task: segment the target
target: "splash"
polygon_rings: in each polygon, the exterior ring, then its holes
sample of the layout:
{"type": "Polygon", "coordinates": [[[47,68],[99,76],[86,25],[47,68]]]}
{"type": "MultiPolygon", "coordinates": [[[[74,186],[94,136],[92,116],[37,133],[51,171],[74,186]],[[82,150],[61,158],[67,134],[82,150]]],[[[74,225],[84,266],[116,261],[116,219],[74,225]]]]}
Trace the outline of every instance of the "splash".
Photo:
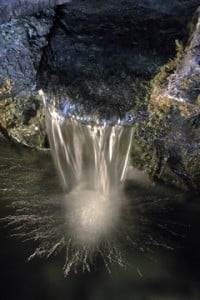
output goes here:
{"type": "MultiPolygon", "coordinates": [[[[24,185],[20,186],[19,199],[13,199],[9,207],[15,211],[2,220],[12,229],[12,236],[27,241],[31,241],[36,247],[33,253],[29,256],[28,260],[32,260],[36,257],[44,258],[60,255],[64,256],[65,263],[63,268],[65,277],[72,272],[76,273],[93,271],[96,267],[96,262],[99,260],[104,263],[110,274],[114,265],[125,269],[130,266],[129,264],[132,257],[140,255],[145,256],[150,259],[156,249],[164,248],[170,250],[182,239],[181,234],[183,231],[182,225],[177,223],[177,212],[173,217],[173,207],[172,205],[174,193],[170,195],[168,190],[159,194],[155,187],[148,187],[146,184],[138,189],[138,186],[131,183],[130,191],[128,187],[117,197],[113,195],[111,199],[110,209],[112,209],[112,204],[119,201],[120,205],[116,205],[115,211],[111,211],[110,219],[95,210],[95,214],[100,214],[95,218],[90,220],[88,225],[88,220],[82,212],[79,205],[82,200],[81,195],[74,191],[73,194],[52,196],[47,195],[41,191],[31,195],[21,198],[21,193],[26,191],[24,185]],[[90,239],[90,235],[88,235],[88,226],[91,235],[98,234],[98,229],[101,234],[101,239],[90,239]],[[90,221],[92,225],[90,228],[90,221]]],[[[83,205],[85,214],[91,214],[92,204],[87,203],[83,205]]],[[[134,261],[133,268],[141,268],[134,261]]],[[[9,201],[6,196],[6,203],[9,201]]]]}

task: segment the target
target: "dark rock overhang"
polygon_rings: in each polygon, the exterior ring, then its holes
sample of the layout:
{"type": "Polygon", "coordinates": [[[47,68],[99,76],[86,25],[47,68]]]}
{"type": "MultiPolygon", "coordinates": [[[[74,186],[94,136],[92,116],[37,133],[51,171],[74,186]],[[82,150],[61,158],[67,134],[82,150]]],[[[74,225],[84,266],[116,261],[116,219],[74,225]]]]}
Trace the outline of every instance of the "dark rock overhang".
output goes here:
{"type": "Polygon", "coordinates": [[[119,17],[124,15],[125,10],[129,15],[133,12],[134,17],[139,20],[140,16],[140,12],[143,11],[144,15],[148,20],[148,15],[151,19],[154,13],[156,18],[158,13],[165,15],[174,15],[191,14],[191,10],[194,10],[200,4],[198,0],[176,0],[172,1],[148,0],[142,0],[138,1],[134,0],[111,0],[107,1],[103,0],[89,0],[85,1],[81,0],[0,0],[0,24],[7,22],[14,18],[17,18],[22,16],[31,15],[40,11],[46,8],[54,7],[62,4],[71,3],[69,7],[74,8],[83,12],[98,12],[102,13],[102,11],[107,10],[111,12],[117,9],[119,12],[119,17]],[[149,10],[152,12],[149,14],[149,10]]]}
{"type": "Polygon", "coordinates": [[[57,5],[60,5],[72,1],[70,0],[1,0],[0,3],[0,24],[10,21],[11,19],[33,14],[46,8],[53,7],[57,5]]]}

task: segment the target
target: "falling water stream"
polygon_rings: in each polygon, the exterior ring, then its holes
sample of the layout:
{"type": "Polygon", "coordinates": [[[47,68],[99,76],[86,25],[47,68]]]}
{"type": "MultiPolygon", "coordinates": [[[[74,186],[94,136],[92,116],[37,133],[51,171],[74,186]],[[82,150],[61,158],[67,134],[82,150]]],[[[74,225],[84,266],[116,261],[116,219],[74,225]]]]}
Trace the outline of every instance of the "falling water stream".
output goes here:
{"type": "Polygon", "coordinates": [[[125,177],[125,173],[130,151],[132,138],[132,132],[131,128],[122,126],[117,124],[112,126],[107,125],[106,122],[103,124],[83,124],[79,121],[73,118],[65,117],[55,108],[49,107],[46,105],[46,121],[49,139],[55,163],[62,182],[63,188],[67,191],[71,191],[77,188],[82,190],[87,189],[101,193],[105,198],[109,198],[109,195],[112,189],[116,187],[125,177]]]}
{"type": "MultiPolygon", "coordinates": [[[[88,252],[100,252],[100,244],[106,240],[106,244],[109,249],[108,252],[112,252],[114,247],[109,245],[107,238],[115,229],[120,218],[120,209],[121,203],[120,194],[122,183],[126,174],[126,169],[128,162],[132,139],[132,130],[130,126],[123,127],[118,119],[116,124],[108,124],[105,120],[88,123],[81,122],[73,115],[70,116],[66,108],[70,106],[66,99],[61,111],[53,101],[48,102],[43,93],[42,93],[45,106],[47,130],[53,158],[60,178],[65,195],[64,200],[66,212],[66,224],[71,233],[72,243],[78,245],[78,251],[75,255],[75,261],[83,255],[83,260],[89,270],[87,259],[88,252]]],[[[66,274],[73,263],[73,258],[66,269],[66,274]]],[[[119,254],[117,260],[121,262],[121,258],[119,254]]],[[[112,261],[112,254],[110,258],[112,261]]]]}

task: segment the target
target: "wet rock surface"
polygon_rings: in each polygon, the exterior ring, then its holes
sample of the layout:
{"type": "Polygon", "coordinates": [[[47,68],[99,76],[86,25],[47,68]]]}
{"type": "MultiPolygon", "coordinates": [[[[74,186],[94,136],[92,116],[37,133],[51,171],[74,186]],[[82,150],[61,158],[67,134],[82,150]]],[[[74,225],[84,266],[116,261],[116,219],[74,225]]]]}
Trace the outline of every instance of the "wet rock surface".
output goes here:
{"type": "Polygon", "coordinates": [[[149,114],[148,120],[138,125],[135,132],[135,143],[133,146],[133,160],[136,165],[147,170],[154,179],[186,189],[200,189],[200,110],[199,101],[200,79],[200,67],[199,63],[200,51],[199,28],[200,16],[199,11],[196,12],[194,23],[192,23],[193,30],[189,42],[185,48],[180,45],[178,45],[176,58],[161,68],[159,73],[152,82],[151,94],[148,108],[149,114]]]}
{"type": "Polygon", "coordinates": [[[61,103],[67,99],[78,107],[77,114],[109,119],[115,116],[122,118],[127,114],[134,114],[135,118],[132,157],[132,164],[147,171],[153,179],[187,189],[200,189],[199,166],[200,157],[199,144],[199,18],[198,12],[194,13],[199,4],[199,0],[187,1],[163,1],[159,0],[89,1],[75,0],[64,5],[0,25],[0,130],[3,135],[30,146],[42,148],[47,144],[41,99],[38,95],[38,91],[41,87],[49,98],[56,96],[61,103]]]}
{"type": "Polygon", "coordinates": [[[184,54],[183,52],[183,57],[177,66],[175,73],[168,77],[167,82],[167,95],[172,98],[176,99],[178,101],[187,102],[195,105],[196,103],[199,107],[200,101],[199,97],[200,85],[199,87],[200,79],[200,6],[199,8],[194,16],[194,19],[191,24],[194,28],[190,28],[195,31],[191,33],[190,42],[186,48],[184,54]]]}
{"type": "Polygon", "coordinates": [[[11,21],[14,18],[18,18],[24,16],[30,15],[46,8],[54,7],[54,6],[69,2],[72,0],[1,0],[0,5],[0,24],[11,21]]]}
{"type": "Polygon", "coordinates": [[[158,72],[160,66],[167,62],[170,57],[175,55],[175,39],[187,40],[187,30],[186,25],[189,19],[191,5],[182,8],[179,1],[171,2],[167,5],[157,1],[75,1],[58,8],[56,12],[56,22],[51,34],[50,42],[45,51],[40,71],[42,87],[48,94],[48,87],[61,90],[61,96],[65,95],[71,102],[75,102],[84,107],[85,113],[109,119],[115,114],[121,118],[128,112],[132,110],[139,113],[146,108],[146,96],[148,92],[150,79],[158,72]],[[165,47],[162,46],[165,40],[165,47]]]}
{"type": "Polygon", "coordinates": [[[36,16],[28,17],[19,20],[15,20],[0,26],[0,63],[1,67],[0,76],[0,91],[1,113],[1,132],[6,129],[8,135],[18,141],[28,145],[42,147],[45,140],[44,123],[42,113],[39,109],[41,107],[36,85],[36,78],[42,55],[42,49],[48,42],[48,34],[53,23],[54,11],[48,10],[36,16]]]}

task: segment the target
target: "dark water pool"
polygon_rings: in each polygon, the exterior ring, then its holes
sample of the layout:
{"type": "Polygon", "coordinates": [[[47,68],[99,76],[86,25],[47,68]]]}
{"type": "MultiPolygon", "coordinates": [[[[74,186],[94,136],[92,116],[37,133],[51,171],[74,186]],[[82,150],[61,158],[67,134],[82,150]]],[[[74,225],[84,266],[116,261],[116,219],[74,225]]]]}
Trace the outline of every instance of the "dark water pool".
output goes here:
{"type": "MultiPolygon", "coordinates": [[[[67,277],[63,277],[63,267],[65,260],[65,249],[62,249],[59,253],[48,258],[35,258],[28,263],[27,259],[38,246],[38,240],[25,241],[21,238],[11,237],[12,233],[28,232],[30,223],[26,220],[20,224],[20,229],[18,223],[8,226],[6,221],[0,223],[0,264],[1,268],[0,277],[0,299],[4,300],[11,299],[22,300],[27,299],[32,300],[65,300],[88,299],[95,300],[106,299],[157,300],[200,299],[200,195],[176,191],[150,185],[141,175],[128,181],[124,189],[125,196],[129,203],[124,210],[124,217],[119,228],[122,232],[119,239],[115,239],[115,243],[125,255],[126,263],[126,268],[122,268],[115,264],[111,265],[111,275],[107,270],[101,256],[97,256],[90,273],[80,271],[75,275],[72,271],[67,277]],[[132,242],[127,241],[125,231],[135,231],[132,242]]],[[[30,215],[36,211],[44,217],[42,224],[43,232],[47,232],[45,218],[48,213],[50,217],[48,226],[53,228],[50,235],[44,237],[48,245],[49,239],[54,241],[54,235],[58,234],[61,210],[55,205],[55,201],[45,206],[47,199],[55,199],[59,202],[59,197],[61,190],[49,153],[39,153],[32,150],[0,143],[0,217],[4,218],[8,216],[23,214],[23,210],[30,206],[30,215]]],[[[34,223],[31,229],[37,231],[41,224],[34,223]]]]}

